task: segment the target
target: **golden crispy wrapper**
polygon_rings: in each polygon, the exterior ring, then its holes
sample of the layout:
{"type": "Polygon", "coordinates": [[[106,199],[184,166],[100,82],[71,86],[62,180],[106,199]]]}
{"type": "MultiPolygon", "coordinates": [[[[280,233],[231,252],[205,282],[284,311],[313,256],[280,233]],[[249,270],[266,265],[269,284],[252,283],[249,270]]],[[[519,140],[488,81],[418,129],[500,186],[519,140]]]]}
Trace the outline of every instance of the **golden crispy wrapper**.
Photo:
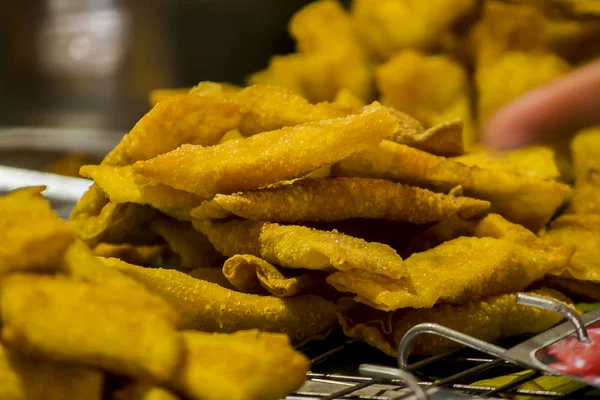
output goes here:
{"type": "MultiPolygon", "coordinates": [[[[167,98],[146,114],[105,158],[100,165],[108,167],[126,166],[140,160],[145,160],[170,151],[185,143],[191,143],[197,145],[212,145],[217,143],[226,132],[236,127],[243,115],[243,111],[238,104],[225,100],[208,98],[187,94],[167,98]]],[[[131,228],[141,225],[138,208],[109,203],[109,197],[123,195],[119,199],[128,202],[150,203],[181,218],[188,217],[186,212],[176,212],[179,201],[190,201],[190,196],[183,196],[173,189],[164,186],[144,190],[137,187],[130,178],[131,172],[126,171],[118,173],[108,168],[98,169],[89,168],[84,172],[92,174],[104,183],[103,189],[110,193],[108,197],[96,183],[86,192],[73,209],[70,220],[71,224],[77,235],[91,245],[106,242],[120,243],[127,242],[148,243],[148,230],[131,228]],[[120,222],[124,222],[123,226],[114,226],[120,222]],[[132,233],[127,235],[118,232],[132,233]]]]}
{"type": "Polygon", "coordinates": [[[187,275],[197,279],[209,282],[214,283],[224,288],[236,291],[238,291],[230,282],[224,274],[222,268],[205,268],[197,268],[190,271],[186,271],[187,275]]]}
{"type": "MultiPolygon", "coordinates": [[[[225,97],[242,104],[247,111],[240,123],[238,130],[244,135],[249,136],[259,133],[296,125],[328,119],[346,117],[354,113],[358,113],[365,104],[346,106],[336,101],[332,103],[326,102],[311,104],[305,98],[293,91],[284,87],[261,84],[255,84],[235,93],[230,94],[225,97]]],[[[448,156],[462,154],[462,124],[457,122],[444,123],[430,129],[426,133],[421,123],[407,114],[388,107],[388,112],[395,117],[398,123],[398,129],[391,134],[387,139],[439,154],[448,156]]],[[[348,97],[351,93],[343,89],[340,93],[348,97]]]]}
{"type": "MultiPolygon", "coordinates": [[[[74,207],[69,224],[76,236],[92,247],[100,243],[120,244],[127,243],[138,245],[156,244],[158,237],[147,228],[147,224],[157,214],[156,210],[144,205],[132,203],[110,203],[106,198],[98,197],[99,202],[94,204],[101,205],[97,213],[79,213],[80,209],[74,207]]],[[[98,196],[104,196],[98,186],[92,185],[90,191],[86,192],[78,204],[82,204],[91,196],[96,196],[96,191],[100,192],[98,196]]]]}
{"type": "Polygon", "coordinates": [[[306,293],[320,294],[319,289],[324,287],[326,274],[315,272],[306,272],[299,275],[284,274],[280,269],[258,257],[250,255],[235,255],[225,261],[222,271],[227,280],[238,290],[245,293],[258,294],[270,294],[276,297],[283,298],[290,297],[301,293],[308,294],[306,293]]]}
{"type": "Polygon", "coordinates": [[[158,217],[150,222],[150,228],[167,242],[171,250],[180,256],[180,267],[183,269],[190,269],[202,267],[213,267],[220,266],[223,261],[223,257],[213,246],[205,235],[194,228],[191,223],[179,221],[165,217],[158,217]]]}
{"type": "Polygon", "coordinates": [[[351,14],[361,39],[366,43],[370,51],[376,54],[379,58],[384,60],[393,56],[403,49],[412,48],[427,50],[434,47],[455,21],[474,9],[477,4],[475,0],[439,0],[433,3],[416,0],[408,2],[399,0],[354,0],[352,3],[351,14]]]}
{"type": "Polygon", "coordinates": [[[394,280],[367,272],[358,270],[353,270],[333,273],[326,281],[340,291],[356,293],[355,300],[381,310],[388,311],[409,307],[414,308],[428,308],[437,303],[445,303],[460,304],[474,299],[521,290],[548,273],[559,270],[568,264],[573,251],[572,247],[548,245],[539,239],[536,245],[515,243],[511,241],[491,238],[459,237],[426,251],[412,255],[403,262],[410,278],[402,280],[394,280]]]}
{"type": "Polygon", "coordinates": [[[545,247],[550,249],[554,246],[561,246],[567,248],[573,248],[574,252],[567,265],[560,269],[551,272],[550,274],[587,281],[600,282],[600,264],[597,260],[598,246],[600,242],[600,230],[598,223],[600,223],[600,215],[562,215],[555,219],[548,230],[542,234],[544,241],[540,243],[540,239],[531,232],[521,226],[508,222],[498,215],[491,214],[482,220],[474,231],[474,235],[480,237],[492,237],[510,241],[532,247],[545,247]]]}
{"type": "Polygon", "coordinates": [[[259,296],[235,292],[212,283],[198,279],[174,270],[144,268],[130,265],[116,259],[106,259],[104,262],[144,284],[152,292],[167,300],[181,315],[180,329],[191,329],[209,332],[234,332],[239,330],[260,329],[267,332],[286,333],[297,345],[327,336],[337,324],[333,303],[316,296],[300,296],[288,299],[283,299],[267,296],[259,296]]]}
{"type": "Polygon", "coordinates": [[[105,158],[102,165],[119,166],[131,164],[139,160],[146,160],[175,149],[185,143],[206,146],[216,144],[227,131],[236,128],[243,115],[243,111],[240,105],[230,101],[210,98],[188,94],[183,94],[170,97],[160,102],[156,106],[137,122],[133,128],[105,158]]]}
{"type": "Polygon", "coordinates": [[[577,135],[572,141],[570,146],[572,154],[575,179],[575,185],[572,198],[569,207],[569,211],[576,214],[600,214],[600,162],[597,157],[600,151],[600,128],[593,128],[584,131],[577,135]]]}
{"type": "Polygon", "coordinates": [[[470,153],[453,159],[455,161],[468,166],[475,166],[486,169],[495,169],[542,180],[550,180],[560,178],[560,173],[556,164],[554,151],[550,147],[544,146],[530,146],[510,151],[502,152],[494,152],[482,146],[478,146],[470,151],[470,153]]]}
{"type": "Polygon", "coordinates": [[[66,222],[62,221],[56,213],[51,209],[50,204],[40,195],[45,187],[30,187],[16,190],[5,196],[0,196],[0,255],[0,274],[22,270],[53,270],[62,257],[65,250],[76,238],[66,222]]]}
{"type": "Polygon", "coordinates": [[[165,245],[139,246],[135,246],[128,244],[114,244],[100,243],[92,249],[93,254],[97,256],[108,258],[112,257],[117,258],[129,263],[149,267],[161,266],[168,251],[165,245]]]}
{"type": "Polygon", "coordinates": [[[164,184],[202,196],[211,197],[218,193],[226,194],[242,190],[254,189],[284,180],[296,178],[319,167],[331,164],[350,155],[375,145],[382,139],[398,128],[395,119],[382,107],[376,103],[364,108],[362,113],[343,118],[321,121],[284,128],[256,135],[249,138],[226,142],[212,147],[184,145],[176,150],[147,161],[134,163],[134,172],[144,181],[151,185],[164,184]],[[290,157],[293,151],[295,157],[290,157]]]}
{"type": "MultiPolygon", "coordinates": [[[[378,348],[390,356],[397,356],[397,349],[401,339],[410,328],[421,323],[436,323],[491,343],[501,338],[545,331],[562,320],[562,316],[554,312],[516,304],[516,294],[512,293],[476,300],[460,305],[441,304],[429,309],[402,309],[391,312],[382,312],[361,304],[358,304],[347,298],[341,299],[338,303],[337,312],[345,334],[352,338],[358,339],[378,348]]],[[[437,354],[462,345],[434,335],[425,335],[416,339],[412,348],[412,353],[423,354],[437,354]]],[[[571,301],[558,292],[547,289],[527,293],[560,301],[573,307],[571,301]]]]}
{"type": "Polygon", "coordinates": [[[541,248],[550,249],[551,247],[532,232],[520,225],[510,222],[500,215],[496,214],[490,214],[479,221],[473,233],[473,236],[478,237],[488,237],[505,240],[535,248],[541,248]]]}
{"type": "Polygon", "coordinates": [[[476,67],[476,83],[479,95],[478,100],[478,114],[482,122],[487,120],[504,105],[521,95],[555,79],[569,71],[569,65],[559,57],[551,53],[544,53],[506,52],[496,62],[476,67]],[[506,79],[511,79],[511,85],[505,85],[506,79]]]}
{"type": "Polygon", "coordinates": [[[334,103],[324,102],[313,104],[297,93],[285,87],[259,84],[250,86],[231,96],[231,98],[244,106],[247,112],[239,124],[238,129],[243,135],[248,136],[289,126],[328,119],[345,117],[353,113],[353,109],[334,103]]]}
{"type": "Polygon", "coordinates": [[[182,344],[172,322],[165,318],[164,313],[155,311],[154,307],[145,299],[129,296],[127,292],[64,279],[40,276],[12,275],[2,281],[0,295],[0,306],[2,318],[2,342],[25,353],[56,361],[82,364],[133,377],[145,378],[163,382],[171,377],[180,361],[182,354],[182,344]]]}
{"type": "MultiPolygon", "coordinates": [[[[407,113],[422,122],[429,127],[451,120],[459,119],[463,121],[465,133],[465,141],[468,146],[475,140],[475,135],[470,104],[470,85],[467,74],[463,66],[444,55],[425,55],[411,49],[402,51],[385,63],[378,66],[375,71],[375,77],[378,88],[382,95],[382,102],[407,113]]],[[[450,146],[438,148],[431,146],[436,154],[447,156],[460,155],[463,151],[463,126],[460,125],[458,135],[454,134],[454,140],[444,144],[450,146]]]]}
{"type": "Polygon", "coordinates": [[[460,119],[453,119],[448,121],[437,124],[426,130],[421,134],[410,137],[406,137],[405,141],[395,140],[391,140],[399,143],[404,144],[427,152],[436,155],[447,157],[461,156],[464,152],[463,137],[463,128],[464,122],[460,119]]]}
{"type": "Polygon", "coordinates": [[[218,251],[229,257],[239,254],[251,254],[281,267],[320,270],[361,270],[394,278],[401,278],[407,275],[400,256],[389,246],[379,243],[371,243],[361,239],[338,233],[291,225],[287,226],[274,223],[255,221],[234,221],[227,222],[194,221],[194,226],[205,234],[218,251]]]}
{"type": "Polygon", "coordinates": [[[600,215],[596,214],[576,214],[574,215],[563,215],[555,219],[546,233],[544,237],[551,243],[575,247],[575,251],[567,267],[562,270],[556,272],[557,275],[587,281],[600,282],[600,215]]]}
{"type": "Polygon", "coordinates": [[[0,398],[4,400],[63,400],[78,399],[101,400],[103,391],[103,374],[97,371],[63,364],[56,364],[51,362],[30,357],[0,345],[0,398]]]}
{"type": "Polygon", "coordinates": [[[261,83],[278,85],[292,89],[301,94],[313,103],[324,101],[332,101],[341,89],[347,89],[362,99],[369,100],[373,97],[371,62],[365,48],[356,36],[353,21],[340,3],[332,0],[321,0],[308,4],[293,16],[289,24],[289,33],[296,41],[297,53],[272,57],[267,68],[250,76],[249,82],[253,84],[261,83]]]}
{"type": "Polygon", "coordinates": [[[441,221],[456,215],[468,218],[482,213],[490,207],[488,202],[465,197],[457,197],[434,193],[427,190],[378,179],[346,178],[335,178],[309,179],[297,181],[289,185],[229,195],[218,195],[212,200],[191,211],[192,216],[199,219],[221,218],[227,217],[229,213],[246,219],[262,221],[285,222],[312,221],[335,221],[353,218],[385,219],[420,224],[441,221]]]}
{"type": "Polygon", "coordinates": [[[251,331],[243,331],[228,335],[190,331],[185,331],[180,333],[185,345],[187,356],[171,384],[179,391],[194,400],[245,400],[249,399],[278,400],[297,389],[304,381],[310,364],[306,357],[292,348],[286,335],[251,331]]]}
{"type": "Polygon", "coordinates": [[[75,281],[80,281],[89,283],[115,291],[125,297],[129,297],[132,304],[138,304],[140,308],[149,309],[175,324],[179,319],[178,314],[163,300],[159,297],[152,294],[141,284],[135,280],[107,266],[81,241],[75,241],[65,253],[63,259],[57,267],[58,271],[67,276],[75,281]]]}
{"type": "Polygon", "coordinates": [[[462,186],[464,195],[490,201],[492,211],[500,214],[512,221],[521,224],[534,231],[539,230],[551,217],[559,206],[564,202],[570,191],[569,186],[552,181],[543,181],[498,170],[469,167],[449,159],[433,155],[407,146],[384,140],[380,146],[349,157],[337,163],[332,169],[332,176],[352,176],[387,179],[446,193],[458,186],[462,186]]]}
{"type": "Polygon", "coordinates": [[[134,177],[133,169],[131,165],[121,167],[117,167],[102,165],[87,165],[82,167],[80,171],[81,175],[94,180],[97,185],[101,188],[112,203],[133,203],[147,205],[159,210],[164,213],[180,220],[190,220],[189,211],[193,208],[201,204],[203,198],[184,191],[178,190],[166,185],[146,186],[136,184],[134,177]]]}
{"type": "Polygon", "coordinates": [[[415,235],[406,248],[402,252],[403,256],[425,251],[435,247],[443,243],[457,238],[463,236],[472,236],[480,220],[464,219],[456,215],[438,223],[426,230],[415,235]]]}
{"type": "Polygon", "coordinates": [[[477,102],[477,113],[482,124],[504,105],[521,95],[568,72],[570,67],[567,62],[550,51],[543,42],[546,21],[539,10],[529,5],[517,4],[506,4],[505,2],[491,1],[484,3],[481,24],[478,34],[478,38],[475,71],[475,81],[478,95],[477,102]]]}

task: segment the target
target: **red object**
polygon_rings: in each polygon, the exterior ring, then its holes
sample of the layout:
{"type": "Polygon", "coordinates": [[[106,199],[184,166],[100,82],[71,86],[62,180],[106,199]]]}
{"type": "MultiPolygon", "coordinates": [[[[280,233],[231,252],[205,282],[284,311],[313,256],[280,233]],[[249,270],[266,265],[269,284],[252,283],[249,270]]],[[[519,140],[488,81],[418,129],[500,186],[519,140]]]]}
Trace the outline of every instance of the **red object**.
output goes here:
{"type": "Polygon", "coordinates": [[[576,337],[571,336],[553,344],[548,349],[548,354],[552,356],[560,362],[548,365],[558,371],[574,375],[585,375],[590,376],[590,380],[592,380],[600,378],[600,328],[588,328],[588,334],[592,343],[586,343],[578,341],[576,337]]]}

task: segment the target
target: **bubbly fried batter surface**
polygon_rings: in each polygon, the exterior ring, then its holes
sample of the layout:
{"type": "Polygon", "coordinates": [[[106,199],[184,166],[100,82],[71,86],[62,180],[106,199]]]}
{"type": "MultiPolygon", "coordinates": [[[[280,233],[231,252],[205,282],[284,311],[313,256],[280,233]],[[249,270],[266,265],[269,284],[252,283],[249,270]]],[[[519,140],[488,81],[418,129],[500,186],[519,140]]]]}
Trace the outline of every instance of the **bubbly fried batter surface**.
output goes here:
{"type": "Polygon", "coordinates": [[[296,178],[321,166],[328,165],[374,145],[397,129],[397,122],[383,107],[374,104],[363,109],[363,112],[348,117],[314,122],[262,133],[246,139],[234,140],[210,147],[184,145],[173,151],[150,160],[134,164],[134,172],[139,175],[140,179],[150,185],[165,184],[200,196],[211,197],[219,193],[227,194],[241,190],[254,189],[284,180],[296,178]]]}
{"type": "Polygon", "coordinates": [[[289,185],[229,195],[218,195],[212,200],[191,211],[192,216],[199,219],[222,218],[232,214],[250,220],[281,222],[316,221],[334,221],[355,218],[384,219],[409,222],[419,224],[441,221],[456,215],[467,218],[483,213],[489,206],[488,202],[465,197],[457,197],[434,193],[428,190],[403,185],[380,179],[348,178],[323,178],[301,180],[289,185]]]}
{"type": "Polygon", "coordinates": [[[217,250],[229,257],[238,254],[248,254],[258,256],[269,262],[283,267],[322,270],[361,270],[398,279],[407,276],[401,258],[394,249],[381,243],[369,242],[334,231],[330,232],[298,226],[255,221],[233,221],[228,222],[216,222],[202,221],[194,222],[195,227],[206,234],[217,250]]]}

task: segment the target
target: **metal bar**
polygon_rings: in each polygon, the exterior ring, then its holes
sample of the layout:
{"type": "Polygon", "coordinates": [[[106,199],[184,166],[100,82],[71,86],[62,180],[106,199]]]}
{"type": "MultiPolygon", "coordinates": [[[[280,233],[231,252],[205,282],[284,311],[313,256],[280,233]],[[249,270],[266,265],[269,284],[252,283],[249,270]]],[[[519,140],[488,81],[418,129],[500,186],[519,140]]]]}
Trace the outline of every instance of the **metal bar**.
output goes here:
{"type": "Polygon", "coordinates": [[[591,343],[586,327],[581,318],[574,310],[559,302],[536,296],[529,295],[524,293],[518,293],[516,302],[519,304],[552,311],[559,313],[568,319],[574,326],[578,340],[585,343],[591,343]]]}
{"type": "Polygon", "coordinates": [[[357,384],[351,387],[346,388],[332,394],[333,395],[327,396],[322,398],[322,400],[334,400],[339,397],[344,396],[353,392],[361,389],[376,383],[376,381],[372,379],[368,381],[362,382],[357,384]]]}
{"type": "Polygon", "coordinates": [[[363,375],[371,377],[378,377],[388,379],[397,379],[402,381],[413,393],[417,400],[429,400],[429,398],[423,389],[420,387],[418,382],[414,376],[408,372],[396,368],[386,367],[369,364],[361,364],[359,367],[359,372],[363,375]]]}
{"type": "Polygon", "coordinates": [[[438,361],[446,358],[456,354],[461,349],[456,349],[445,353],[434,356],[429,357],[425,359],[409,365],[403,370],[409,371],[409,372],[426,366],[438,361]]]}
{"type": "Polygon", "coordinates": [[[415,326],[406,333],[400,342],[398,350],[398,357],[397,357],[399,368],[404,369],[408,368],[408,362],[409,348],[414,339],[424,334],[434,334],[453,341],[463,345],[488,354],[498,358],[503,358],[506,349],[486,342],[484,341],[456,331],[441,325],[432,323],[424,323],[415,326]]]}
{"type": "Polygon", "coordinates": [[[345,343],[342,345],[338,346],[323,353],[311,359],[311,367],[313,367],[320,363],[325,361],[341,351],[347,348],[347,347],[349,343],[345,343]]]}
{"type": "Polygon", "coordinates": [[[489,363],[482,364],[458,373],[437,381],[436,384],[438,386],[446,386],[454,384],[455,382],[463,380],[466,376],[475,376],[480,373],[491,368],[493,368],[502,364],[506,361],[497,359],[489,363]]]}

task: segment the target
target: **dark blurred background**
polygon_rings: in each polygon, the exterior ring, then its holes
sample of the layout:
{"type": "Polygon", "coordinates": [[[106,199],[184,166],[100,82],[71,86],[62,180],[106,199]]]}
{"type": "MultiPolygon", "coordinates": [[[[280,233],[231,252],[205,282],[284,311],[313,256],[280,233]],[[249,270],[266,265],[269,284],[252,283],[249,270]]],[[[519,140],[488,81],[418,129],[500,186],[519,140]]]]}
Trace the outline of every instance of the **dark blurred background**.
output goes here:
{"type": "Polygon", "coordinates": [[[0,6],[0,125],[75,127],[127,131],[148,108],[147,93],[155,88],[192,86],[202,80],[225,81],[241,84],[249,73],[265,67],[270,55],[293,52],[293,43],[287,32],[287,23],[292,14],[310,0],[21,0],[3,2],[0,6]]]}

